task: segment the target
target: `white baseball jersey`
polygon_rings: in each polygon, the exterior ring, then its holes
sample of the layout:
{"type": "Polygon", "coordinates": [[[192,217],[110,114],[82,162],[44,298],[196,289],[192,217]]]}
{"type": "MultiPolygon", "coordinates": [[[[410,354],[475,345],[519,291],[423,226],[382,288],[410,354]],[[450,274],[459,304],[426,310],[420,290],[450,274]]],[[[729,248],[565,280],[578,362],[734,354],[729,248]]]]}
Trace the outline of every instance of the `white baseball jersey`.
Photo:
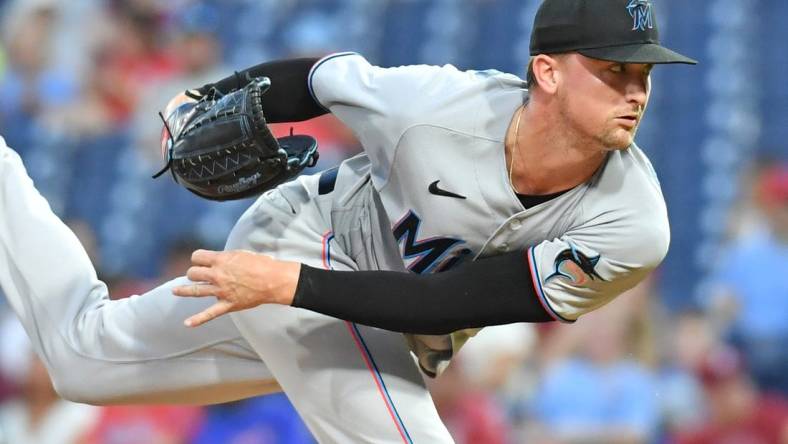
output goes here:
{"type": "MultiPolygon", "coordinates": [[[[505,161],[504,138],[515,110],[529,99],[521,78],[494,71],[460,71],[452,66],[411,66],[385,69],[373,66],[358,54],[344,53],[327,57],[313,67],[311,85],[314,97],[354,131],[369,157],[371,183],[379,195],[385,217],[398,247],[392,248],[387,241],[392,237],[380,236],[380,246],[347,252],[353,257],[363,253],[375,267],[378,257],[394,249],[398,250],[404,267],[419,273],[445,270],[463,260],[523,249],[541,303],[554,319],[568,323],[606,303],[644,278],[665,257],[670,239],[666,207],[654,170],[643,152],[634,145],[626,150],[610,152],[602,168],[587,182],[547,202],[525,210],[509,183],[505,161]],[[433,194],[436,187],[455,196],[433,194]]],[[[345,183],[342,176],[358,174],[351,162],[339,169],[337,185],[345,183]]],[[[421,337],[435,348],[446,348],[446,339],[421,337]]],[[[454,335],[454,350],[463,342],[462,336],[454,335]]],[[[429,369],[436,363],[421,361],[429,369]]],[[[332,192],[342,195],[346,190],[338,189],[332,192]]]]}
{"type": "MultiPolygon", "coordinates": [[[[337,170],[301,177],[261,196],[240,218],[228,239],[227,249],[247,249],[314,266],[341,270],[384,269],[424,273],[444,270],[464,260],[523,248],[541,302],[556,319],[570,322],[605,303],[643,278],[664,257],[669,239],[665,205],[649,162],[637,147],[610,153],[604,165],[591,180],[549,201],[525,211],[507,181],[503,140],[515,110],[528,98],[520,78],[495,72],[461,72],[454,68],[418,66],[387,69],[373,67],[357,54],[337,54],[323,59],[311,72],[310,85],[315,98],[355,131],[366,153],[344,162],[337,170]]],[[[411,358],[412,350],[427,373],[438,373],[470,333],[447,336],[409,336],[406,343],[399,334],[353,324],[292,307],[266,305],[231,314],[196,329],[185,329],[181,321],[213,303],[212,299],[174,298],[170,288],[186,281],[178,279],[131,299],[110,300],[84,250],[36,191],[18,156],[0,142],[0,285],[54,379],[60,393],[73,400],[95,403],[163,402],[215,403],[270,392],[282,387],[316,438],[322,443],[448,443],[452,441],[411,358]]]]}

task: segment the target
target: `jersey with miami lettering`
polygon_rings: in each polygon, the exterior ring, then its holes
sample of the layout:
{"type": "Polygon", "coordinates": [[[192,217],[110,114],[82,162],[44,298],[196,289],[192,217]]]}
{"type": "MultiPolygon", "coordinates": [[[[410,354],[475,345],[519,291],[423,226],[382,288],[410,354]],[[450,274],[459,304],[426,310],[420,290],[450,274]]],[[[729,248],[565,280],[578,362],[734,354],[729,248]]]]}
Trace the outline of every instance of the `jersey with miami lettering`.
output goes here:
{"type": "MultiPolygon", "coordinates": [[[[462,71],[450,65],[440,67],[423,65],[388,68],[374,67],[358,54],[342,53],[328,56],[315,65],[309,78],[314,98],[350,128],[364,147],[364,154],[343,163],[338,170],[298,181],[332,200],[332,219],[336,244],[358,263],[359,268],[405,270],[417,273],[441,272],[463,261],[522,249],[538,296],[546,311],[558,321],[569,322],[605,304],[643,279],[665,257],[670,239],[666,207],[655,172],[645,154],[636,146],[608,153],[606,161],[590,180],[548,201],[525,209],[508,180],[504,147],[504,137],[515,110],[529,99],[523,79],[495,71],[462,71]]],[[[410,344],[427,374],[438,373],[473,331],[446,336],[409,336],[410,344]]]]}

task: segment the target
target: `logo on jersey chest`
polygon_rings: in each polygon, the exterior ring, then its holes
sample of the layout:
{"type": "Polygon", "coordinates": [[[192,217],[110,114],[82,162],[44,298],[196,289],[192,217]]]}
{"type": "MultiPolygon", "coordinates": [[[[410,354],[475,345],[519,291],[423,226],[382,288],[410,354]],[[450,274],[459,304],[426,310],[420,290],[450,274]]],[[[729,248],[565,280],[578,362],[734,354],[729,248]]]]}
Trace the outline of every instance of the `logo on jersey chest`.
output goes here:
{"type": "Polygon", "coordinates": [[[418,274],[445,271],[455,266],[472,252],[467,248],[456,248],[466,243],[462,239],[447,237],[431,237],[424,239],[418,238],[422,220],[412,209],[393,226],[393,234],[400,246],[402,256],[406,263],[409,270],[418,274]]]}
{"type": "Polygon", "coordinates": [[[428,190],[431,194],[441,196],[454,198],[461,199],[466,199],[466,197],[462,195],[443,189],[438,186],[440,180],[436,180],[429,185],[428,190]]]}

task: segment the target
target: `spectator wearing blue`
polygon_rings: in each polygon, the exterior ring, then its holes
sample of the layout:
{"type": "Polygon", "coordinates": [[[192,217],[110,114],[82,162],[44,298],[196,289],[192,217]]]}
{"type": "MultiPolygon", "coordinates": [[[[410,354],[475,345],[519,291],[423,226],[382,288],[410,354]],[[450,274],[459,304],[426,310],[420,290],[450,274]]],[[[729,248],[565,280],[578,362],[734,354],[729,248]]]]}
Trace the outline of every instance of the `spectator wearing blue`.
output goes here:
{"type": "Polygon", "coordinates": [[[655,394],[658,390],[656,378],[643,364],[628,358],[629,320],[618,317],[611,317],[601,310],[602,316],[593,316],[582,328],[575,345],[579,353],[560,360],[547,367],[543,379],[533,396],[532,416],[546,431],[551,440],[567,444],[578,443],[647,443],[656,435],[660,421],[660,407],[655,394]]]}
{"type": "Polygon", "coordinates": [[[788,311],[788,281],[784,272],[788,269],[788,164],[779,164],[768,167],[760,173],[756,186],[756,195],[763,221],[760,227],[733,241],[723,258],[714,279],[718,290],[706,303],[723,323],[729,326],[729,336],[733,344],[741,349],[757,383],[762,389],[778,391],[788,395],[788,332],[786,318],[788,311]]]}
{"type": "Polygon", "coordinates": [[[311,444],[315,442],[292,406],[282,393],[214,406],[207,408],[205,419],[192,444],[231,443],[269,443],[292,444],[311,444]]]}
{"type": "Polygon", "coordinates": [[[51,53],[54,34],[52,30],[58,7],[57,2],[45,0],[26,2],[15,2],[8,5],[0,28],[3,32],[4,44],[6,51],[6,65],[0,77],[0,129],[7,141],[18,146],[31,147],[37,142],[34,137],[40,130],[38,126],[42,117],[55,108],[64,105],[74,98],[78,91],[78,81],[55,66],[51,66],[51,53]]]}

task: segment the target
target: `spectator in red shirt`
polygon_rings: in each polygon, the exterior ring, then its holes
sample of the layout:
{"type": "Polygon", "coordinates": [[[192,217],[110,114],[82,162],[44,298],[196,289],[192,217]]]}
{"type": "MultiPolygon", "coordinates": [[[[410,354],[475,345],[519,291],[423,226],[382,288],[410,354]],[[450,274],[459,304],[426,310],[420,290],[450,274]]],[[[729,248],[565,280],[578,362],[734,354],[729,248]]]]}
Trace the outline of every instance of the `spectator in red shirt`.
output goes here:
{"type": "Polygon", "coordinates": [[[699,370],[699,376],[704,385],[709,407],[710,416],[705,423],[695,430],[678,436],[676,440],[677,444],[788,444],[788,402],[782,397],[760,394],[750,377],[745,371],[741,357],[731,349],[726,348],[713,351],[707,358],[699,370]]]}
{"type": "Polygon", "coordinates": [[[489,393],[475,387],[473,383],[466,375],[461,360],[456,358],[440,378],[428,381],[434,401],[440,415],[457,444],[503,444],[507,442],[510,428],[503,410],[489,393]]]}
{"type": "Polygon", "coordinates": [[[102,408],[97,424],[79,444],[139,444],[143,443],[166,444],[185,444],[191,441],[199,427],[203,416],[200,407],[166,406],[111,406],[102,408]]]}

